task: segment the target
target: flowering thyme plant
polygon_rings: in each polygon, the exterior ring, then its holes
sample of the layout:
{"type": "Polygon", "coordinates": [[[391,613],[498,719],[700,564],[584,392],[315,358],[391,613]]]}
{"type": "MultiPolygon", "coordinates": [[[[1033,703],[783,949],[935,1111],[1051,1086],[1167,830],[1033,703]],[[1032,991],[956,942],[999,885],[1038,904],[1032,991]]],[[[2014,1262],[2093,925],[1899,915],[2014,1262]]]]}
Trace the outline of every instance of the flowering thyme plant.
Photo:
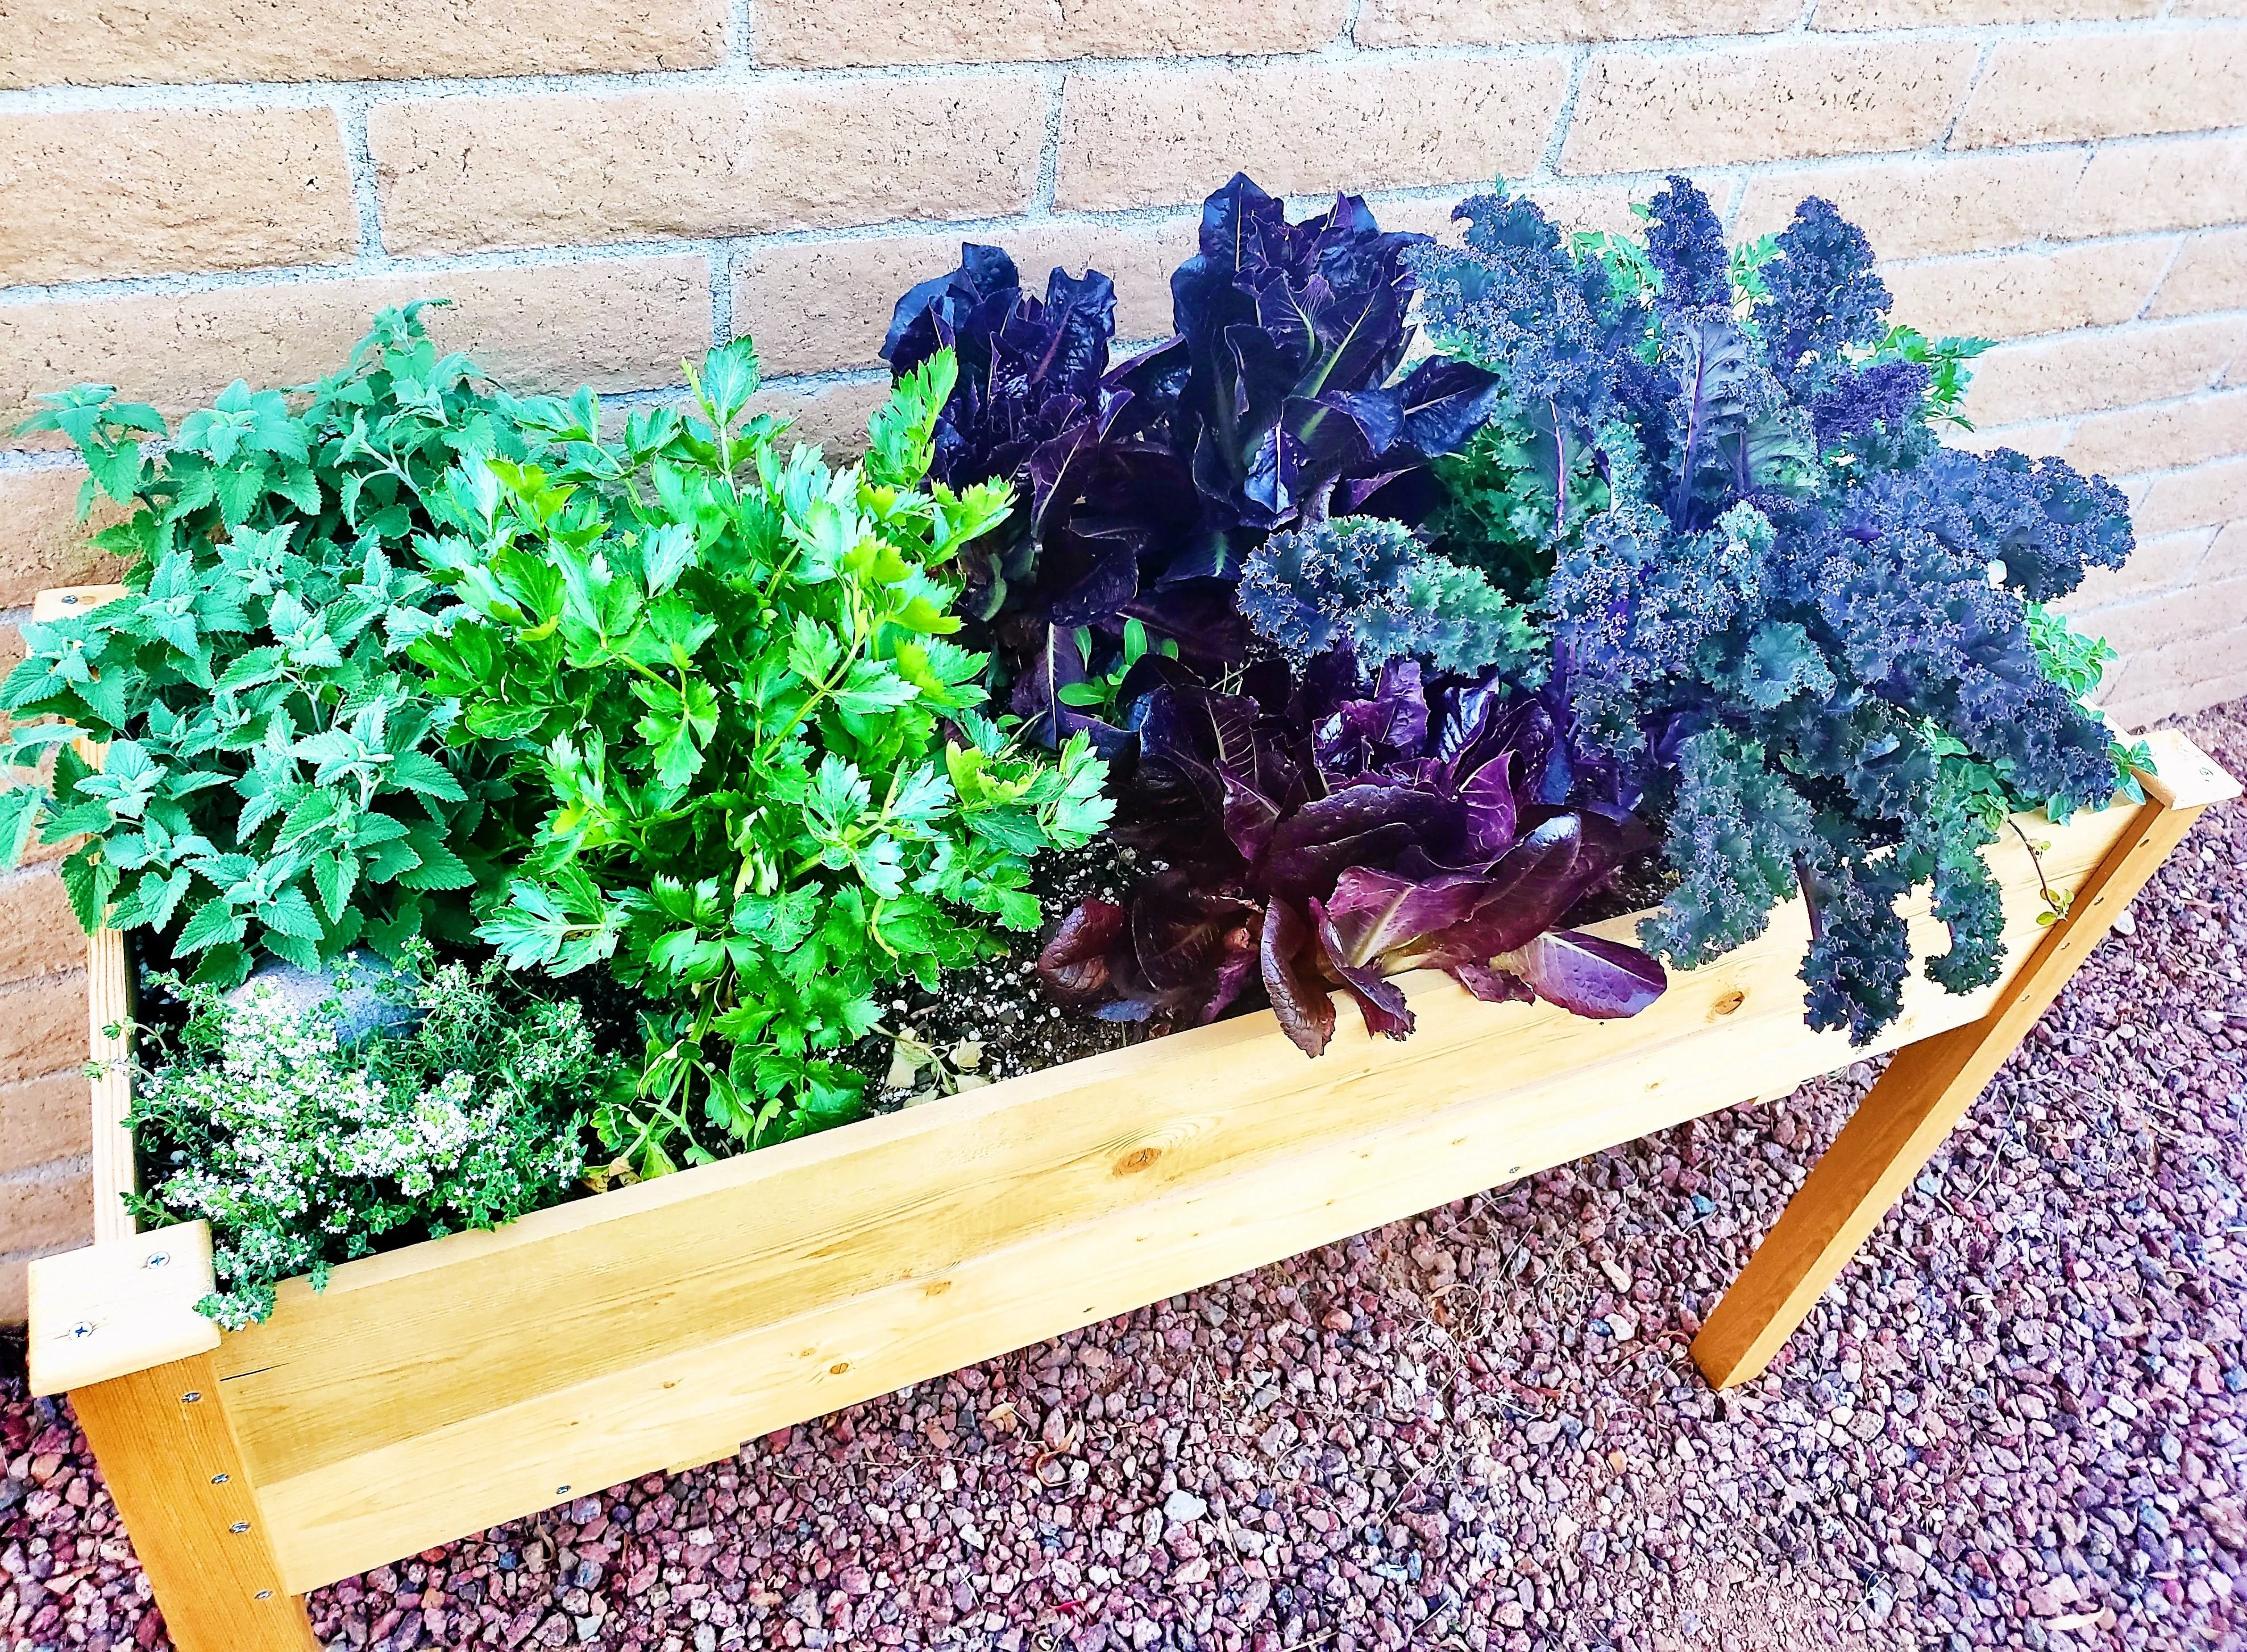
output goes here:
{"type": "Polygon", "coordinates": [[[211,1224],[218,1289],[196,1307],[229,1329],[263,1320],[273,1311],[277,1280],[304,1273],[321,1289],[332,1265],[400,1243],[503,1222],[563,1198],[584,1166],[584,1116],[577,1109],[612,1076],[575,1000],[532,1000],[504,985],[495,964],[477,972],[450,963],[406,986],[419,1024],[404,1036],[372,1035],[347,1050],[335,1029],[339,997],[305,1010],[258,980],[231,1001],[208,985],[186,987],[190,1015],[170,1060],[139,1079],[129,1123],[160,1179],[133,1201],[135,1215],[158,1224],[204,1219],[211,1224]]]}

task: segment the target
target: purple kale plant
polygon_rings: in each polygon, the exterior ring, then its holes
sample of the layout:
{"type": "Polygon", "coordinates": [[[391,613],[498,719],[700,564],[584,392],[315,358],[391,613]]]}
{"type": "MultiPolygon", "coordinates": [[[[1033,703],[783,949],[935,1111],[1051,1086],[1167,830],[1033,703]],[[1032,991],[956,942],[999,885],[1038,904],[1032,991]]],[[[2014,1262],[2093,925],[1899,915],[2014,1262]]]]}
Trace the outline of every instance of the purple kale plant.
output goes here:
{"type": "MultiPolygon", "coordinates": [[[[2073,590],[2089,568],[2120,566],[2133,542],[2122,495],[2056,461],[1944,449],[1935,427],[1952,413],[1918,336],[1892,326],[1869,245],[1828,203],[1812,198],[1771,242],[1736,256],[1697,188],[1677,177],[1653,202],[1643,247],[1559,236],[1533,205],[1497,195],[1465,201],[1466,246],[1421,251],[1427,326],[1438,345],[1500,374],[1499,419],[1463,459],[1438,470],[1458,506],[1440,517],[1438,548],[1480,566],[1506,561],[1546,626],[1574,737],[1607,757],[1620,779],[1613,801],[1663,820],[1677,887],[1641,939],[1670,962],[1697,966],[1762,932],[1772,907],[1800,892],[1808,902],[1815,939],[1804,970],[1810,1021],[1867,1041],[1899,1014],[1911,959],[1897,898],[1926,883],[1952,942],[1926,971],[1953,992],[1994,980],[2002,965],[2002,909],[1978,850],[1994,836],[1986,777],[2016,806],[2043,804],[2059,819],[2127,785],[2109,730],[2082,705],[2038,640],[2054,623],[2039,606],[2073,590]],[[1457,543],[1463,529],[1506,540],[1485,556],[1457,543]]],[[[1953,366],[1970,348],[1953,342],[1935,353],[1953,366]]]]}
{"type": "Polygon", "coordinates": [[[1440,968],[1487,1001],[1546,1000],[1589,1017],[1629,1016],[1650,1003],[1666,984],[1660,964],[1637,949],[1556,925],[1639,843],[1633,823],[1569,805],[1574,782],[1567,748],[1539,698],[1508,692],[1496,677],[1431,686],[1415,659],[1395,659],[1369,678],[1345,647],[1320,654],[1298,675],[1272,659],[1246,668],[1231,691],[1210,686],[1177,662],[1151,659],[1134,715],[1138,738],[1119,780],[1117,836],[1157,868],[1124,904],[1087,900],[1069,915],[1038,960],[1046,988],[1062,1003],[1160,1033],[1205,1023],[1261,995],[1297,1046],[1319,1055],[1335,1031],[1337,993],[1356,1001],[1369,1033],[1401,1038],[1413,1028],[1413,1014],[1392,975],[1414,966],[1440,968]]]}

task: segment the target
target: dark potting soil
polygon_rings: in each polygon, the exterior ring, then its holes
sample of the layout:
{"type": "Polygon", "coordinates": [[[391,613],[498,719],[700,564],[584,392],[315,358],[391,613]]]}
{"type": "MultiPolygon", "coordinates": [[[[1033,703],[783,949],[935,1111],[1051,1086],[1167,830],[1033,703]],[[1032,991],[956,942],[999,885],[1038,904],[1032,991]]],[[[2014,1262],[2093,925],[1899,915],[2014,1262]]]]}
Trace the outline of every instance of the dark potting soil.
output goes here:
{"type": "Polygon", "coordinates": [[[1679,882],[1677,872],[1664,862],[1659,850],[1649,850],[1627,859],[1604,882],[1587,893],[1563,917],[1561,927],[1582,927],[1610,918],[1651,909],[1661,905],[1679,882]]]}
{"type": "Polygon", "coordinates": [[[882,1113],[1123,1047],[1132,1039],[1132,1028],[1051,1003],[1039,983],[1034,963],[1040,947],[1077,903],[1092,898],[1121,902],[1139,873],[1133,851],[1103,837],[1076,851],[1042,856],[1035,862],[1030,885],[1048,918],[1037,933],[1010,936],[1006,954],[947,973],[935,993],[910,980],[893,987],[881,1027],[844,1053],[846,1063],[867,1075],[870,1109],[882,1113]]]}

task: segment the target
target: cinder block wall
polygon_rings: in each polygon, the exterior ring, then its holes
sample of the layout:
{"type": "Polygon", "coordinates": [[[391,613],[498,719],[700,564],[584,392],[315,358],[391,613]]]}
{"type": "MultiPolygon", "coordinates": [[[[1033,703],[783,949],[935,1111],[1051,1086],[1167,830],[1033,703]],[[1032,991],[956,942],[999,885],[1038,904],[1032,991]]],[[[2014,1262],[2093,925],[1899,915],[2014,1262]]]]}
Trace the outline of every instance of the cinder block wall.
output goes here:
{"type": "MultiPolygon", "coordinates": [[[[1928,330],[1992,336],[1971,401],[1984,435],[2116,477],[2137,501],[2143,548],[2128,572],[2099,579],[2077,606],[2128,656],[2108,697],[2133,724],[2247,692],[2247,22],[2244,0],[850,0],[487,1],[138,0],[125,7],[0,0],[0,425],[13,427],[42,388],[112,381],[176,414],[232,381],[296,383],[331,365],[373,306],[420,294],[455,298],[436,330],[511,384],[659,393],[680,384],[680,358],[744,331],[760,339],[775,404],[816,435],[844,441],[881,387],[875,352],[894,295],[949,264],[962,236],[1003,242],[1031,269],[1094,262],[1118,278],[1128,336],[1167,330],[1166,270],[1191,248],[1194,204],[1237,166],[1290,195],[1361,189],[1397,227],[1438,229],[1461,190],[1502,172],[1581,227],[1619,226],[1670,168],[1690,169],[1742,234],[1779,228],[1802,194],[1821,192],[1861,220],[1888,258],[1898,316],[1928,330]]],[[[22,1261],[87,1236],[81,945],[51,872],[35,866],[0,881],[0,1318],[20,1312],[22,1261]]],[[[99,576],[70,521],[79,472],[44,439],[0,437],[0,654],[37,588],[99,576]]]]}

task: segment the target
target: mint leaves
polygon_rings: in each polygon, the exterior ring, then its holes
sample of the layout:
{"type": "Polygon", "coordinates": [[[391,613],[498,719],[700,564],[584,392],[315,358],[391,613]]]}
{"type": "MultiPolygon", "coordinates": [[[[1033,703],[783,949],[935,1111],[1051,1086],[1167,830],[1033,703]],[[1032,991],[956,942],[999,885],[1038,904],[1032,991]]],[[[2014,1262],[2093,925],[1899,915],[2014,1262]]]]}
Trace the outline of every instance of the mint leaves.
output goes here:
{"type": "Polygon", "coordinates": [[[62,622],[24,626],[27,657],[0,686],[0,707],[18,721],[1,754],[22,783],[0,793],[0,861],[12,865],[32,844],[83,838],[60,868],[80,921],[155,932],[200,981],[239,981],[261,950],[310,968],[363,941],[391,954],[426,929],[464,935],[475,867],[461,851],[495,794],[495,758],[446,739],[455,715],[399,652],[431,623],[424,605],[437,593],[414,565],[411,538],[432,527],[424,495],[461,461],[495,455],[505,437],[504,399],[484,388],[466,357],[438,357],[414,306],[382,311],[342,372],[290,393],[230,386],[209,409],[190,413],[161,457],[144,455],[138,438],[166,433],[160,417],[95,385],[54,395],[26,427],[69,435],[93,471],[87,487],[137,509],[94,543],[136,556],[129,597],[62,622]],[[62,743],[80,732],[110,743],[99,774],[62,743]],[[53,747],[53,769],[42,784],[38,768],[53,747]]]}

